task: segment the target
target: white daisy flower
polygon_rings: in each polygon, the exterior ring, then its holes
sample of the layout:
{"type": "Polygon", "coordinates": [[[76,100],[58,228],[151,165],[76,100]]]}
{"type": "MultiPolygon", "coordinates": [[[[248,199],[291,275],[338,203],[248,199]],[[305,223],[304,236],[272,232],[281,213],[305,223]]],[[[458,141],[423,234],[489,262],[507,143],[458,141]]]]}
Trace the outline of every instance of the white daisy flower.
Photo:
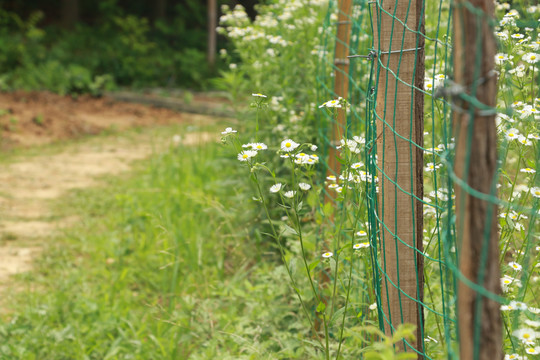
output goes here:
{"type": "Polygon", "coordinates": [[[529,139],[531,139],[540,140],[540,136],[539,136],[535,134],[530,134],[526,137],[529,139]]]}
{"type": "Polygon", "coordinates": [[[520,110],[517,111],[521,114],[521,118],[524,118],[531,115],[536,115],[540,112],[536,108],[530,105],[527,104],[520,110]]]}
{"type": "Polygon", "coordinates": [[[260,93],[252,93],[253,98],[254,97],[267,98],[267,96],[260,93]]]}
{"type": "Polygon", "coordinates": [[[336,181],[336,176],[332,175],[329,175],[327,178],[327,180],[332,181],[336,181]]]}
{"type": "Polygon", "coordinates": [[[282,187],[282,184],[281,183],[277,183],[273,185],[270,188],[270,192],[272,193],[276,193],[280,191],[282,187]]]}
{"type": "Polygon", "coordinates": [[[512,268],[517,271],[521,271],[522,270],[522,266],[519,264],[515,262],[510,262],[508,265],[512,268]]]}
{"type": "Polygon", "coordinates": [[[374,303],[370,305],[369,304],[369,309],[372,310],[378,309],[377,308],[377,304],[376,302],[374,303]]]}
{"type": "Polygon", "coordinates": [[[531,146],[532,144],[533,143],[524,136],[523,135],[519,135],[517,141],[526,146],[531,146]]]}
{"type": "Polygon", "coordinates": [[[364,166],[364,163],[362,162],[356,162],[358,163],[353,163],[351,166],[352,169],[358,169],[363,166],[364,166]]]}
{"type": "Polygon", "coordinates": [[[333,256],[333,253],[331,252],[326,252],[322,254],[322,257],[325,258],[329,258],[333,256]]]}
{"type": "Polygon", "coordinates": [[[288,191],[284,193],[283,196],[287,197],[288,198],[293,198],[296,192],[294,191],[288,191]]]}
{"type": "Polygon", "coordinates": [[[335,189],[339,187],[339,185],[335,183],[328,185],[328,188],[331,189],[335,189]]]}
{"type": "Polygon", "coordinates": [[[353,140],[357,142],[360,145],[365,144],[366,140],[364,137],[357,136],[353,136],[353,140]]]}
{"type": "Polygon", "coordinates": [[[507,275],[505,275],[499,280],[501,281],[501,285],[503,292],[507,292],[510,290],[510,286],[515,285],[518,287],[521,287],[522,285],[520,280],[518,279],[513,278],[507,275]]]}
{"type": "Polygon", "coordinates": [[[501,65],[505,62],[512,59],[514,57],[504,53],[497,53],[495,56],[495,63],[499,65],[501,65]]]}
{"type": "Polygon", "coordinates": [[[535,64],[540,58],[540,57],[538,54],[534,53],[528,53],[524,55],[523,54],[522,60],[523,60],[530,64],[535,64]]]}
{"type": "Polygon", "coordinates": [[[515,101],[510,105],[513,107],[517,107],[522,106],[525,104],[521,101],[515,101]]]}
{"type": "Polygon", "coordinates": [[[532,327],[538,328],[539,326],[540,328],[540,321],[538,321],[526,319],[524,322],[528,325],[532,327]]]}
{"type": "Polygon", "coordinates": [[[246,150],[241,152],[240,152],[237,157],[239,161],[247,161],[253,157],[257,155],[257,151],[251,150],[246,150]]]}
{"type": "Polygon", "coordinates": [[[238,131],[232,129],[231,127],[227,127],[223,132],[220,133],[224,135],[235,133],[238,131]]]}
{"type": "Polygon", "coordinates": [[[519,18],[519,14],[517,10],[513,9],[509,10],[504,16],[505,17],[514,17],[519,18]]]}
{"type": "Polygon", "coordinates": [[[436,164],[429,162],[431,163],[427,163],[425,168],[423,169],[427,172],[431,172],[435,171],[435,170],[440,168],[440,165],[434,165],[436,164]]]}
{"type": "Polygon", "coordinates": [[[299,145],[299,144],[290,139],[286,139],[281,142],[281,150],[288,152],[295,150],[299,145]]]}
{"type": "Polygon", "coordinates": [[[523,328],[516,330],[511,334],[523,342],[527,342],[534,341],[536,338],[536,331],[532,329],[528,328],[523,328]]]}
{"type": "Polygon", "coordinates": [[[524,310],[524,311],[528,309],[528,307],[525,303],[516,301],[511,301],[510,304],[511,306],[515,307],[515,308],[520,310],[524,310]]]}
{"type": "Polygon", "coordinates": [[[267,145],[263,143],[256,143],[252,144],[252,149],[257,150],[264,150],[268,149],[267,145]]]}
{"type": "Polygon", "coordinates": [[[430,341],[437,343],[438,343],[440,342],[435,339],[429,336],[426,336],[425,341],[428,342],[432,342],[430,341]]]}
{"type": "Polygon", "coordinates": [[[510,140],[518,139],[519,135],[519,130],[513,128],[506,131],[506,137],[509,141],[510,140]]]}
{"type": "Polygon", "coordinates": [[[501,310],[504,311],[524,310],[527,310],[528,308],[526,304],[521,302],[513,301],[512,301],[507,305],[501,305],[501,310]]]}
{"type": "Polygon", "coordinates": [[[306,183],[299,183],[298,185],[300,189],[306,191],[310,189],[311,187],[311,185],[306,183]]]}
{"type": "Polygon", "coordinates": [[[525,353],[529,354],[530,355],[535,355],[540,354],[540,346],[535,346],[537,347],[529,347],[525,349],[525,353]]]}
{"type": "Polygon", "coordinates": [[[434,80],[430,78],[426,78],[424,82],[424,89],[427,91],[432,91],[434,87],[434,80]]]}
{"type": "Polygon", "coordinates": [[[339,100],[339,99],[335,100],[331,100],[326,102],[319,106],[319,108],[324,108],[322,107],[331,108],[341,108],[342,106],[339,100]]]}
{"type": "Polygon", "coordinates": [[[360,236],[367,236],[367,233],[365,231],[361,230],[355,233],[357,234],[355,235],[360,236]]]}
{"type": "Polygon", "coordinates": [[[369,242],[365,242],[361,243],[355,244],[353,246],[353,249],[358,250],[358,249],[367,248],[371,245],[370,244],[369,242]]]}
{"type": "Polygon", "coordinates": [[[508,33],[506,32],[495,32],[495,35],[499,38],[503,40],[507,40],[508,38],[508,33]]]}
{"type": "Polygon", "coordinates": [[[521,64],[512,69],[511,69],[508,71],[509,73],[519,77],[524,77],[526,74],[525,69],[526,71],[526,69],[525,65],[521,64]]]}
{"type": "Polygon", "coordinates": [[[512,34],[511,37],[515,39],[523,39],[524,37],[524,35],[519,33],[515,33],[517,34],[512,34]]]}
{"type": "Polygon", "coordinates": [[[537,198],[540,198],[540,187],[533,187],[530,189],[532,196],[533,196],[537,198]]]}
{"type": "Polygon", "coordinates": [[[504,360],[524,360],[523,357],[517,354],[506,354],[504,358],[504,360]]]}
{"type": "Polygon", "coordinates": [[[528,167],[526,168],[520,169],[520,172],[528,173],[532,174],[536,172],[535,169],[529,168],[528,167]]]}

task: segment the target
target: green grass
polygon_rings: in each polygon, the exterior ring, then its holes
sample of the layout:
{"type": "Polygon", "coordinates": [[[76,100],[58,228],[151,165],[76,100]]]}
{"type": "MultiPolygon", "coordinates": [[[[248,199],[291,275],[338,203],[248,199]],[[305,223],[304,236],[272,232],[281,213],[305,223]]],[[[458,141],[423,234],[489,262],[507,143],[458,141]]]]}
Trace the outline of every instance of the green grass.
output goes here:
{"type": "Polygon", "coordinates": [[[219,144],[209,144],[203,147],[178,147],[139,163],[134,173],[118,178],[109,178],[103,187],[73,192],[59,202],[57,214],[78,215],[78,224],[53,240],[38,261],[33,272],[18,275],[9,296],[2,301],[8,306],[0,314],[0,359],[252,359],[303,358],[302,337],[308,327],[303,324],[282,267],[268,244],[257,242],[252,224],[259,217],[252,203],[248,184],[239,173],[239,168],[219,144]]]}

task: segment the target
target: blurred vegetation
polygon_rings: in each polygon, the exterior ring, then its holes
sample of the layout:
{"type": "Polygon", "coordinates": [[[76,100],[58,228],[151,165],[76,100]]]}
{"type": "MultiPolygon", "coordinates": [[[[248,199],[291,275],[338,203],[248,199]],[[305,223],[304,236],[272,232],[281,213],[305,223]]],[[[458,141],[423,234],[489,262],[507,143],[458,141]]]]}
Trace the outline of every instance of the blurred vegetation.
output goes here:
{"type": "MultiPolygon", "coordinates": [[[[170,150],[139,163],[135,173],[120,178],[110,178],[104,187],[74,191],[58,203],[58,215],[69,213],[78,217],[77,225],[53,241],[37,263],[35,272],[17,275],[16,286],[21,289],[35,288],[40,290],[29,292],[7,291],[3,300],[14,312],[0,312],[0,359],[260,359],[317,358],[304,344],[309,328],[297,313],[297,308],[287,295],[290,291],[283,266],[275,263],[276,258],[269,248],[254,241],[256,235],[245,228],[255,221],[254,203],[245,188],[250,187],[233,157],[224,156],[220,144],[210,143],[203,147],[184,146],[171,143],[170,150]]],[[[176,130],[166,126],[157,134],[161,142],[176,130]]],[[[197,130],[217,132],[216,127],[211,127],[197,130]]],[[[179,128],[178,133],[186,134],[190,129],[179,128]]]]}
{"type": "MultiPolygon", "coordinates": [[[[119,86],[139,88],[144,87],[177,87],[205,88],[216,69],[211,69],[206,60],[207,32],[207,14],[206,1],[186,0],[137,1],[105,0],[64,0],[61,7],[58,0],[2,0],[0,6],[0,90],[50,90],[59,94],[74,93],[88,93],[96,95],[119,86]],[[75,9],[68,7],[75,2],[75,9]]],[[[218,39],[218,48],[224,46],[224,39],[218,39]]],[[[218,5],[227,1],[218,0],[218,5]]]]}

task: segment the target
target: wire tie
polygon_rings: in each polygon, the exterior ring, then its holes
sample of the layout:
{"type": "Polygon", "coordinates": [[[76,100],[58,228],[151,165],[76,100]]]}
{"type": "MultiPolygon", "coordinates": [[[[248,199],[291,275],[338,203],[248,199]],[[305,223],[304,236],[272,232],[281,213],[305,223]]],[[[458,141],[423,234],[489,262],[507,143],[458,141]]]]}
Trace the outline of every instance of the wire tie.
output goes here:
{"type": "Polygon", "coordinates": [[[421,49],[421,47],[417,47],[419,48],[404,49],[392,51],[389,51],[381,52],[381,54],[385,54],[398,53],[412,51],[416,51],[421,49]]]}
{"type": "Polygon", "coordinates": [[[351,55],[346,57],[349,58],[366,58],[370,60],[372,60],[375,56],[376,58],[376,53],[375,51],[371,51],[366,55],[351,55]]]}
{"type": "Polygon", "coordinates": [[[339,58],[335,58],[334,60],[334,64],[337,65],[349,65],[349,60],[347,59],[339,58]]]}

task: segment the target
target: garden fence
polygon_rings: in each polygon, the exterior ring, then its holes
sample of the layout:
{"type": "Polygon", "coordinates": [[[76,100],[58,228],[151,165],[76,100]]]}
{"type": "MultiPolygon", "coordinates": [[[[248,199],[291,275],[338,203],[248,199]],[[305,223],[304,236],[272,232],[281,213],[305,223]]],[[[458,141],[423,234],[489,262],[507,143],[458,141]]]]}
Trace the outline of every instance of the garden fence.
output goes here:
{"type": "MultiPolygon", "coordinates": [[[[456,1],[451,2],[332,0],[321,36],[322,41],[318,77],[320,103],[331,98],[343,97],[350,103],[347,109],[339,109],[337,118],[328,112],[320,112],[319,137],[324,146],[326,163],[320,179],[341,173],[337,149],[343,136],[364,144],[362,156],[368,180],[365,184],[365,217],[373,266],[372,281],[377,301],[379,328],[389,335],[402,323],[416,324],[417,340],[399,343],[397,348],[418,354],[418,358],[503,359],[503,347],[519,354],[521,345],[511,334],[519,327],[518,315],[501,317],[501,306],[516,306],[534,299],[530,284],[534,274],[533,262],[538,241],[538,178],[534,172],[538,167],[540,147],[526,138],[519,145],[507,131],[517,131],[516,120],[526,129],[536,129],[537,119],[534,104],[538,97],[534,62],[516,61],[530,79],[530,90],[507,75],[509,67],[495,58],[501,48],[508,53],[515,50],[510,42],[498,42],[494,32],[529,33],[529,41],[536,36],[537,19],[527,19],[527,4],[514,4],[520,10],[514,13],[487,0],[456,1]],[[523,269],[513,277],[501,275],[501,266],[506,267],[509,260],[523,269]],[[523,172],[520,165],[531,171],[524,186],[517,183],[523,172]],[[511,279],[509,285],[516,287],[511,297],[502,295],[508,288],[503,279],[511,279]],[[527,103],[532,104],[532,113],[525,113],[527,103]],[[534,156],[523,157],[525,150],[534,156]]],[[[342,206],[332,189],[327,189],[327,201],[342,206]]],[[[522,313],[529,319],[534,319],[534,307],[522,313]]]]}

